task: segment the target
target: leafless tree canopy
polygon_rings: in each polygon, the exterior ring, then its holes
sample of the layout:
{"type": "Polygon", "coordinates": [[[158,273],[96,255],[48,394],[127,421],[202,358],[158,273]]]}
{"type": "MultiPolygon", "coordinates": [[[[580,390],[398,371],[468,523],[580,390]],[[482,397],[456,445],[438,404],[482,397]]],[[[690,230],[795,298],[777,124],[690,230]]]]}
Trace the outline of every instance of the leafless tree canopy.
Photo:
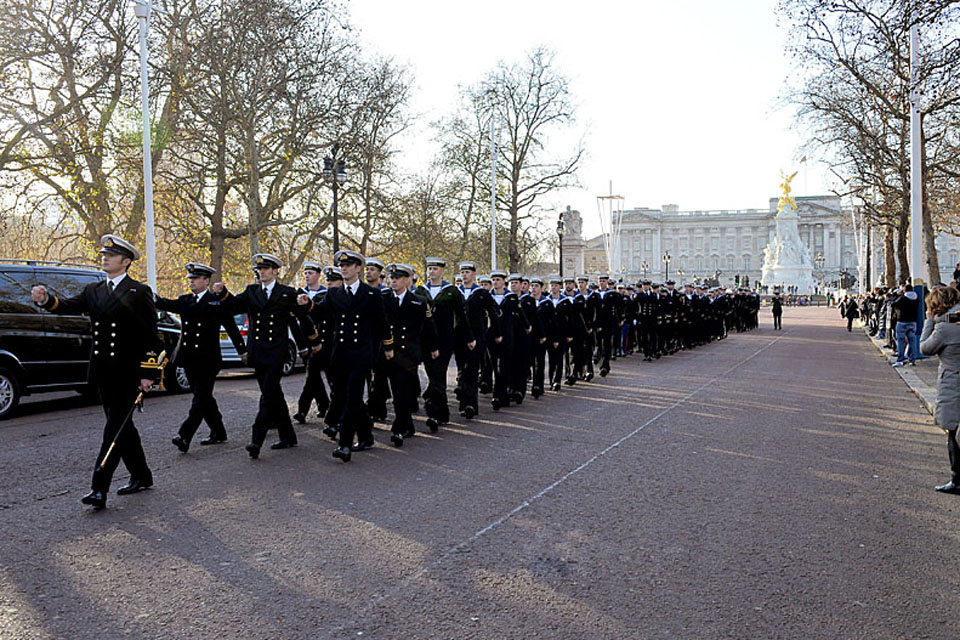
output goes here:
{"type": "MultiPolygon", "coordinates": [[[[438,154],[427,167],[404,167],[402,141],[416,120],[409,107],[413,72],[388,57],[365,54],[351,28],[344,4],[328,0],[159,0],[150,21],[149,68],[155,207],[158,232],[158,273],[161,291],[179,290],[184,261],[207,260],[227,278],[248,279],[251,252],[271,251],[286,260],[286,278],[296,277],[305,258],[330,259],[332,224],[332,188],[323,175],[324,158],[335,143],[346,160],[349,179],[339,192],[338,215],[341,244],[374,255],[420,264],[426,255],[481,259],[489,255],[489,156],[485,133],[493,113],[501,124],[498,208],[506,213],[501,244],[512,269],[537,261],[541,242],[536,226],[543,197],[571,183],[583,151],[579,146],[568,156],[554,156],[547,141],[551,133],[574,122],[569,88],[546,50],[536,50],[522,63],[500,65],[464,94],[464,102],[435,127],[438,154]]],[[[143,234],[142,156],[138,24],[130,3],[113,0],[0,0],[0,243],[6,256],[90,260],[102,233],[119,233],[136,241],[143,234]]]]}

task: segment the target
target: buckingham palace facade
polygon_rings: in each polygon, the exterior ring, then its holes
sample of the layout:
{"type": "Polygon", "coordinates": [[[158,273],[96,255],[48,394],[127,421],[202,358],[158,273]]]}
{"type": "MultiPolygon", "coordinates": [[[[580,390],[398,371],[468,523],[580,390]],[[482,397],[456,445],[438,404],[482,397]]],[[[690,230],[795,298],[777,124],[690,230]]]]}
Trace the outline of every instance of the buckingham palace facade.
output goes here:
{"type": "MultiPolygon", "coordinates": [[[[665,205],[659,209],[638,208],[623,211],[605,224],[620,229],[619,239],[601,236],[585,240],[580,236],[581,222],[579,212],[568,210],[564,215],[568,232],[563,239],[564,273],[587,273],[592,275],[608,269],[607,255],[610,255],[609,270],[625,281],[635,282],[644,276],[656,280],[671,278],[678,281],[711,278],[719,272],[718,279],[725,285],[747,276],[752,284],[760,280],[765,248],[774,235],[778,198],[770,198],[768,209],[681,211],[677,205],[665,205]],[[662,261],[665,253],[670,255],[669,266],[662,261]]],[[[835,281],[843,271],[858,276],[858,252],[851,210],[842,207],[838,196],[795,197],[799,218],[799,232],[813,259],[822,256],[822,270],[814,276],[825,282],[835,281]]],[[[943,281],[949,281],[955,264],[960,260],[960,237],[940,233],[936,241],[943,281]]],[[[883,250],[881,233],[874,233],[871,239],[872,253],[870,283],[876,283],[883,266],[883,250]]]]}

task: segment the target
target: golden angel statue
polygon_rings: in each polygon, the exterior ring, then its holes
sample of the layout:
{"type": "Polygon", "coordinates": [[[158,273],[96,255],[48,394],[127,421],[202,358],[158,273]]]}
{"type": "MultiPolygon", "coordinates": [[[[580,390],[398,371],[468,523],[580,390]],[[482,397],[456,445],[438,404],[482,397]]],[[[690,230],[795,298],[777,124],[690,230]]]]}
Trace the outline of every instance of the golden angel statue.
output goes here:
{"type": "Polygon", "coordinates": [[[778,206],[777,211],[780,212],[785,205],[789,204],[792,209],[796,210],[796,204],[794,199],[790,194],[792,190],[790,182],[794,179],[798,172],[795,172],[789,176],[786,175],[781,168],[781,177],[783,181],[781,183],[782,194],[778,202],[778,206]]]}

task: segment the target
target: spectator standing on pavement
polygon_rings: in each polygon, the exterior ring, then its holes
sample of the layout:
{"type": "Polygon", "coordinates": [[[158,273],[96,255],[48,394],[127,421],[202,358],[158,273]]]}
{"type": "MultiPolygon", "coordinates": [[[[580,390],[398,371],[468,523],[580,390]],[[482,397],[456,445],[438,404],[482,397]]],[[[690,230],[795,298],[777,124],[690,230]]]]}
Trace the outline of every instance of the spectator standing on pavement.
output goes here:
{"type": "Polygon", "coordinates": [[[955,268],[953,272],[952,280],[960,282],[960,262],[958,262],[955,266],[955,268]]]}
{"type": "Polygon", "coordinates": [[[960,494],[960,448],[956,439],[957,429],[960,424],[960,323],[952,323],[949,319],[951,314],[960,314],[960,293],[955,288],[939,286],[933,289],[927,299],[927,312],[920,343],[920,351],[926,355],[937,355],[939,359],[937,394],[934,416],[935,422],[947,433],[947,447],[951,470],[951,479],[948,483],[934,487],[937,491],[960,494]]]}
{"type": "Polygon", "coordinates": [[[774,327],[775,330],[782,330],[782,320],[783,308],[781,299],[779,293],[775,293],[771,302],[774,327]]]}
{"type": "Polygon", "coordinates": [[[855,299],[847,294],[844,298],[840,305],[840,312],[842,317],[847,319],[847,328],[848,332],[852,332],[852,326],[853,320],[859,317],[859,307],[855,299]]]}
{"type": "Polygon", "coordinates": [[[902,367],[906,358],[911,366],[915,366],[917,355],[917,344],[916,321],[919,305],[919,299],[917,293],[902,287],[900,296],[894,301],[893,306],[897,315],[896,335],[897,347],[897,358],[893,365],[895,367],[902,367]]]}

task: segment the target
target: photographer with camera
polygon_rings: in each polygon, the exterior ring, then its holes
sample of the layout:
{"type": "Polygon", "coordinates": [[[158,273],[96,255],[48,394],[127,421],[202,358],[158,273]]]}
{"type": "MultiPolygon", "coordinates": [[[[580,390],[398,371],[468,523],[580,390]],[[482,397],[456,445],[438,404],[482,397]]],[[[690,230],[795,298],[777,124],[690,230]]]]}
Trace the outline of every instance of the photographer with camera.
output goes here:
{"type": "Polygon", "coordinates": [[[937,286],[930,293],[926,300],[927,312],[919,346],[922,354],[937,355],[940,361],[939,365],[936,402],[934,414],[935,423],[947,433],[947,447],[952,475],[948,483],[934,487],[937,491],[960,494],[960,449],[956,440],[957,429],[960,424],[960,292],[953,287],[937,286]]]}

